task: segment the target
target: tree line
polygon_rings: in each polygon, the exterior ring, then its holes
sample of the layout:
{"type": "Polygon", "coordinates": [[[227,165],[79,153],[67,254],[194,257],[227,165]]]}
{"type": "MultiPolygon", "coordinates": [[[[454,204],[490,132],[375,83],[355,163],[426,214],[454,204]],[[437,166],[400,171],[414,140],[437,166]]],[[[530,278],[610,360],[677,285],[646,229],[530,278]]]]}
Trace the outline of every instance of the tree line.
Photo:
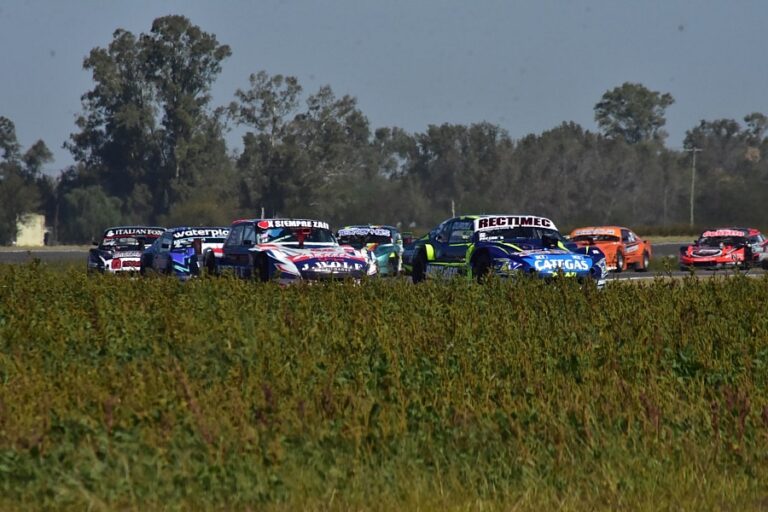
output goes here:
{"type": "Polygon", "coordinates": [[[53,156],[41,140],[22,152],[12,120],[0,116],[0,244],[14,240],[18,215],[35,210],[44,213],[57,241],[75,244],[92,239],[107,225],[129,224],[186,225],[228,225],[233,218],[264,215],[319,218],[337,224],[372,222],[424,228],[457,213],[526,212],[550,216],[560,225],[617,223],[634,226],[670,227],[689,223],[693,148],[696,148],[696,224],[765,225],[768,200],[767,116],[752,112],[740,122],[730,119],[704,120],[687,131],[683,149],[666,148],[665,113],[675,98],[631,82],[607,91],[594,106],[597,133],[570,122],[515,140],[503,128],[490,123],[429,125],[424,133],[410,133],[397,127],[372,127],[352,95],[338,96],[329,85],[307,92],[295,77],[254,72],[228,105],[213,106],[210,91],[232,49],[181,15],[156,18],[149,32],[137,35],[119,28],[107,47],[92,49],[82,65],[92,74],[93,88],[82,95],[82,110],[66,146],[76,162],[54,179],[41,172],[53,156]],[[230,152],[224,136],[236,126],[244,133],[241,152],[230,152]]]}

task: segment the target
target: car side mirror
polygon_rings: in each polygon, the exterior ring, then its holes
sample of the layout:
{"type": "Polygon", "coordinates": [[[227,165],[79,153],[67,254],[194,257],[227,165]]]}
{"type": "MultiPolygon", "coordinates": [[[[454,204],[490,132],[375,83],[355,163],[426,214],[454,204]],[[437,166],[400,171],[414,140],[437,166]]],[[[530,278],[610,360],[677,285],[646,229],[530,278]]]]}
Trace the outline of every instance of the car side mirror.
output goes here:
{"type": "Polygon", "coordinates": [[[445,240],[442,234],[437,234],[435,237],[435,239],[436,241],[441,243],[445,242],[445,240]]]}
{"type": "Polygon", "coordinates": [[[249,239],[245,239],[242,241],[242,245],[245,246],[251,246],[253,245],[253,241],[249,239]]]}
{"type": "Polygon", "coordinates": [[[170,244],[166,243],[162,244],[161,245],[161,249],[168,249],[170,248],[170,244]]]}

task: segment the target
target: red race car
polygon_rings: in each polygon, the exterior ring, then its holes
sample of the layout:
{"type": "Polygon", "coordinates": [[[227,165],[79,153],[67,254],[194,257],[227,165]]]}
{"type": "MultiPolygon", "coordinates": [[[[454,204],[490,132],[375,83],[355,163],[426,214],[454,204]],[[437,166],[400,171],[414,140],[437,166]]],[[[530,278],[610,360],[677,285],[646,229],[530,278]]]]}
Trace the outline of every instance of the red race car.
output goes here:
{"type": "Polygon", "coordinates": [[[752,228],[743,228],[729,227],[709,230],[703,232],[694,244],[681,247],[679,261],[681,269],[686,270],[692,267],[716,269],[716,268],[733,267],[747,268],[755,264],[764,263],[768,257],[768,240],[759,230],[752,228]]]}

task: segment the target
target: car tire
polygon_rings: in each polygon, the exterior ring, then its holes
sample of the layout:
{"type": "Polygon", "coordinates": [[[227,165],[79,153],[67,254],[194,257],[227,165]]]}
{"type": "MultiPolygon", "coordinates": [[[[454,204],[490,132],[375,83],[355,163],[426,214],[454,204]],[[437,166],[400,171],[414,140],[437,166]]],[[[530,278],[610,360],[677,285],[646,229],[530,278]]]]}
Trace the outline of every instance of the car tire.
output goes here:
{"type": "Polygon", "coordinates": [[[170,255],[167,261],[165,269],[164,268],[164,273],[169,276],[173,274],[173,261],[170,255]]]}
{"type": "Polygon", "coordinates": [[[490,271],[491,263],[490,258],[487,252],[482,252],[475,257],[472,263],[472,276],[476,279],[478,283],[483,283],[487,278],[490,271]]]}
{"type": "Polygon", "coordinates": [[[400,257],[396,256],[395,258],[389,258],[388,262],[389,268],[389,275],[395,277],[399,276],[400,272],[400,257]]]}
{"type": "Polygon", "coordinates": [[[261,254],[256,257],[254,264],[253,273],[253,277],[258,279],[261,282],[267,282],[270,280],[269,269],[269,265],[266,255],[261,254]]]}
{"type": "Polygon", "coordinates": [[[205,269],[208,276],[213,277],[218,277],[219,275],[218,270],[216,264],[216,260],[215,256],[212,252],[208,252],[205,257],[204,262],[205,269]]]}
{"type": "Polygon", "coordinates": [[[636,266],[635,270],[639,272],[643,272],[647,271],[650,263],[650,257],[648,253],[649,252],[643,252],[642,261],[636,265],[636,266]]]}
{"type": "Polygon", "coordinates": [[[615,272],[620,273],[624,271],[625,263],[624,254],[619,251],[617,251],[616,256],[616,268],[615,272]]]}
{"type": "Polygon", "coordinates": [[[427,262],[426,255],[423,251],[419,251],[416,255],[413,260],[412,266],[412,270],[411,274],[413,283],[419,283],[425,280],[426,276],[426,270],[427,262]]]}

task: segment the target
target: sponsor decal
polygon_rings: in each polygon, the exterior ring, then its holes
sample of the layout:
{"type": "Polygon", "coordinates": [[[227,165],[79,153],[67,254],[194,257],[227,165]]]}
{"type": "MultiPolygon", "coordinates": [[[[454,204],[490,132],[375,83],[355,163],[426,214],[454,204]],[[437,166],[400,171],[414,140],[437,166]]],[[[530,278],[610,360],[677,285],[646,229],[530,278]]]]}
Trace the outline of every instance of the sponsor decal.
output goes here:
{"type": "Polygon", "coordinates": [[[501,229],[513,227],[539,227],[552,230],[556,230],[554,223],[550,220],[546,218],[533,216],[501,216],[497,217],[484,217],[475,220],[475,231],[495,229],[501,229]]]}
{"type": "Polygon", "coordinates": [[[534,266],[537,271],[555,271],[561,269],[565,271],[588,271],[590,267],[588,262],[583,260],[567,259],[552,259],[538,260],[538,259],[534,261],[534,266]]]}
{"type": "Polygon", "coordinates": [[[742,237],[747,236],[745,232],[740,230],[726,229],[719,229],[715,230],[705,231],[701,236],[705,238],[716,237],[742,237]]]}
{"type": "Polygon", "coordinates": [[[578,229],[573,232],[573,236],[606,235],[611,235],[618,236],[617,230],[609,228],[585,228],[583,229],[578,229]]]}
{"type": "Polygon", "coordinates": [[[173,234],[174,239],[193,238],[199,237],[204,238],[226,238],[230,232],[229,228],[194,228],[175,232],[173,234]]]}
{"type": "Polygon", "coordinates": [[[104,236],[106,238],[116,237],[123,236],[134,236],[141,235],[159,237],[164,233],[164,229],[142,228],[118,228],[108,230],[104,236]]]}
{"type": "Polygon", "coordinates": [[[261,229],[280,228],[284,227],[289,228],[314,228],[329,229],[329,224],[326,222],[304,219],[271,219],[269,220],[262,220],[257,223],[257,227],[261,229]]]}
{"type": "Polygon", "coordinates": [[[353,236],[363,236],[370,235],[387,237],[391,237],[392,235],[390,230],[385,228],[361,227],[350,227],[341,229],[337,232],[339,237],[353,236]]]}
{"type": "Polygon", "coordinates": [[[357,271],[362,270],[364,266],[362,263],[358,263],[345,261],[316,261],[305,263],[300,269],[302,272],[311,270],[316,271],[336,272],[339,271],[357,271]]]}
{"type": "Polygon", "coordinates": [[[625,252],[628,253],[635,252],[640,248],[639,244],[634,244],[636,245],[627,245],[625,249],[625,252]]]}

